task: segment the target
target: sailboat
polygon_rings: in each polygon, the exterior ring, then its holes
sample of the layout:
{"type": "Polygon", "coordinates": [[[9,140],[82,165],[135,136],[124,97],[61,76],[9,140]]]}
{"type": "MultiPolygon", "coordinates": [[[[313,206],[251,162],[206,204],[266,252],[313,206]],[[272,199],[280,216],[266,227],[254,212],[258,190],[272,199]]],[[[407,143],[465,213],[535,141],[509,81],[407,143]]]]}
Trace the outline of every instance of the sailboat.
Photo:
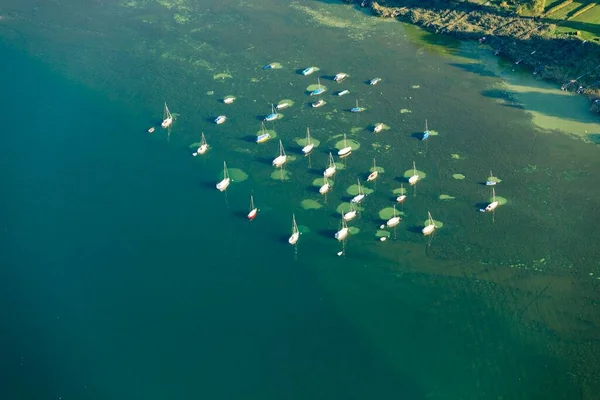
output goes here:
{"type": "Polygon", "coordinates": [[[358,102],[358,98],[356,101],[356,105],[355,107],[350,109],[351,112],[360,112],[364,111],[364,108],[360,107],[359,108],[358,102]]]}
{"type": "Polygon", "coordinates": [[[270,139],[270,134],[266,131],[265,126],[263,121],[262,123],[261,130],[261,134],[257,136],[256,143],[263,143],[270,139]]]}
{"type": "Polygon", "coordinates": [[[342,228],[338,231],[334,235],[337,240],[340,241],[344,240],[348,235],[349,231],[348,227],[347,226],[346,221],[343,217],[342,220],[342,228]]]}
{"type": "Polygon", "coordinates": [[[342,214],[343,219],[346,221],[350,221],[356,217],[357,215],[357,211],[354,205],[354,204],[351,203],[350,206],[350,211],[347,212],[342,214]]]}
{"type": "Polygon", "coordinates": [[[353,203],[357,204],[361,202],[364,199],[365,195],[360,184],[360,180],[358,179],[357,178],[358,188],[358,194],[351,199],[351,203],[353,203]]]}
{"type": "Polygon", "coordinates": [[[215,118],[214,122],[217,124],[223,124],[226,120],[227,117],[224,115],[219,115],[219,116],[215,118]]]}
{"type": "Polygon", "coordinates": [[[272,165],[279,168],[283,166],[287,160],[287,157],[284,150],[281,140],[279,142],[279,155],[273,160],[272,165]]]}
{"type": "Polygon", "coordinates": [[[410,177],[408,181],[410,185],[415,185],[419,179],[419,176],[416,169],[415,163],[413,160],[413,175],[411,176],[410,177]]]}
{"type": "Polygon", "coordinates": [[[306,144],[302,149],[302,151],[305,156],[311,153],[311,152],[314,148],[314,143],[312,143],[310,135],[309,128],[307,128],[306,144]]]}
{"type": "Polygon", "coordinates": [[[315,102],[311,103],[311,106],[314,108],[318,108],[326,104],[326,102],[322,99],[321,98],[315,102]]]}
{"type": "Polygon", "coordinates": [[[288,102],[283,102],[278,104],[277,104],[276,108],[277,110],[281,110],[286,108],[290,106],[291,104],[288,102]]]}
{"type": "Polygon", "coordinates": [[[320,80],[318,77],[318,88],[314,90],[309,94],[312,96],[320,95],[326,91],[326,88],[325,88],[320,85],[320,80]]]}
{"type": "Polygon", "coordinates": [[[272,121],[278,118],[278,114],[275,110],[273,103],[272,106],[272,110],[271,114],[267,115],[264,119],[264,121],[272,121]]]}
{"type": "Polygon", "coordinates": [[[346,134],[344,134],[344,147],[338,151],[338,156],[343,157],[345,157],[351,154],[352,148],[348,145],[347,140],[346,134]]]}
{"type": "Polygon", "coordinates": [[[369,81],[369,85],[375,85],[382,80],[380,79],[382,78],[375,77],[377,78],[374,78],[369,81]]]}
{"type": "Polygon", "coordinates": [[[295,219],[295,215],[293,213],[293,218],[292,235],[289,237],[288,242],[293,245],[296,244],[299,238],[300,233],[295,219]]]}
{"type": "Polygon", "coordinates": [[[387,220],[386,225],[388,227],[394,227],[398,225],[400,223],[401,219],[398,215],[397,217],[396,210],[395,206],[394,204],[393,213],[393,217],[387,220]]]}
{"type": "Polygon", "coordinates": [[[307,68],[306,68],[302,71],[302,75],[309,75],[316,71],[316,68],[314,67],[309,67],[307,68]]]}
{"type": "Polygon", "coordinates": [[[494,180],[494,175],[493,177],[492,171],[490,171],[490,175],[486,181],[486,185],[491,186],[493,186],[497,184],[497,182],[498,181],[494,180]]]}
{"type": "Polygon", "coordinates": [[[337,93],[337,96],[340,97],[346,95],[350,93],[349,90],[345,89],[346,90],[343,90],[337,93]]]}
{"type": "Polygon", "coordinates": [[[428,216],[427,225],[422,229],[422,233],[426,236],[432,234],[434,231],[436,227],[433,219],[430,212],[428,212],[428,216]]]}
{"type": "Polygon", "coordinates": [[[425,129],[422,138],[422,140],[426,140],[430,135],[430,130],[429,132],[427,124],[427,120],[426,118],[425,125],[425,129]]]}
{"type": "Polygon", "coordinates": [[[488,204],[485,208],[486,209],[480,209],[481,212],[490,212],[495,210],[499,204],[495,197],[495,190],[496,189],[492,188],[492,202],[488,204]]]}
{"type": "Polygon", "coordinates": [[[323,173],[324,177],[330,177],[334,175],[336,171],[336,166],[333,157],[332,153],[330,151],[329,156],[329,165],[323,173]]]}
{"type": "Polygon", "coordinates": [[[258,210],[254,204],[253,197],[251,194],[250,199],[250,210],[247,216],[247,217],[250,221],[254,220],[257,214],[258,210]]]}
{"type": "Polygon", "coordinates": [[[161,124],[162,128],[166,129],[170,127],[172,125],[173,119],[173,118],[170,112],[166,103],[165,101],[164,108],[164,113],[163,120],[161,124]]]}
{"type": "Polygon", "coordinates": [[[378,172],[375,161],[375,159],[374,157],[373,172],[370,173],[367,178],[367,181],[372,181],[378,178],[378,172]]]}
{"type": "Polygon", "coordinates": [[[208,149],[208,145],[206,141],[204,133],[202,133],[201,136],[201,141],[200,145],[195,153],[193,153],[193,156],[200,155],[204,154],[208,149]]]}
{"type": "Polygon", "coordinates": [[[319,189],[319,193],[322,194],[322,195],[327,193],[330,189],[330,185],[327,179],[327,177],[324,177],[324,183],[319,189]]]}
{"type": "Polygon", "coordinates": [[[401,191],[400,189],[401,194],[396,198],[396,201],[399,203],[403,203],[406,199],[407,197],[405,193],[404,195],[403,184],[401,184],[401,191]]]}
{"type": "Polygon", "coordinates": [[[334,81],[338,82],[338,83],[345,79],[348,75],[346,73],[340,72],[342,73],[337,73],[334,78],[334,81]]]}
{"type": "Polygon", "coordinates": [[[224,161],[224,176],[223,178],[216,186],[217,189],[222,192],[226,190],[230,183],[231,182],[226,164],[224,161]]]}
{"type": "Polygon", "coordinates": [[[375,125],[373,129],[374,133],[379,133],[383,129],[384,125],[383,123],[379,123],[375,125]]]}

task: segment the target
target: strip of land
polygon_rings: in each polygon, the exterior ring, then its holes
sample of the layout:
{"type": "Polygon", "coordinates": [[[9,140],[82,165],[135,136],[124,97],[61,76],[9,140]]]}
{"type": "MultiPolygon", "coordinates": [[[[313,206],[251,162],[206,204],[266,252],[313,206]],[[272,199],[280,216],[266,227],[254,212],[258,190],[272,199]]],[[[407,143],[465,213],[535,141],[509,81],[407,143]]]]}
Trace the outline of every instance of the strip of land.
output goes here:
{"type": "Polygon", "coordinates": [[[600,113],[600,0],[515,0],[509,1],[487,0],[342,0],[347,3],[354,3],[363,7],[369,7],[375,15],[388,18],[394,18],[420,26],[430,31],[451,35],[460,39],[477,40],[492,47],[495,53],[531,69],[534,74],[544,79],[558,83],[563,90],[574,91],[590,98],[592,111],[600,113]]]}

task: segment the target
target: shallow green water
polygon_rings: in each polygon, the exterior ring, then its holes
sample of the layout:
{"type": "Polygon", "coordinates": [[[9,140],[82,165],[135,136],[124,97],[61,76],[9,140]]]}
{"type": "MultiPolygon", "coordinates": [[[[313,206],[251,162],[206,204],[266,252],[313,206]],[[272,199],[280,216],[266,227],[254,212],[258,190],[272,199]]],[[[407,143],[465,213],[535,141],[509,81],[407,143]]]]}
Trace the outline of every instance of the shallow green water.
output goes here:
{"type": "MultiPolygon", "coordinates": [[[[39,6],[33,11],[18,1],[0,12],[1,52],[10,69],[2,77],[2,108],[10,117],[3,128],[1,152],[2,178],[9,191],[2,198],[2,316],[10,346],[2,372],[11,380],[9,391],[13,398],[161,399],[170,398],[301,399],[308,398],[573,399],[580,391],[570,372],[575,361],[547,351],[548,332],[544,328],[529,330],[504,303],[507,294],[499,287],[466,277],[443,277],[447,264],[480,264],[482,269],[528,269],[534,275],[570,272],[593,281],[600,272],[597,228],[600,195],[598,147],[534,122],[544,112],[569,127],[569,111],[557,114],[538,106],[533,117],[506,94],[498,75],[512,73],[477,48],[423,35],[396,23],[379,21],[341,4],[326,2],[209,2],[140,0],[111,4],[39,6]],[[343,248],[332,236],[341,224],[337,206],[353,197],[346,192],[360,178],[368,194],[353,225],[361,230],[347,241],[343,258],[335,254],[343,248]],[[265,124],[283,141],[288,157],[285,180],[274,179],[271,161],[277,154],[278,140],[254,144],[262,119],[281,98],[294,101],[279,120],[265,124]],[[314,184],[344,133],[359,146],[338,168],[331,192],[322,197],[314,184]],[[401,182],[407,190],[402,222],[382,244],[377,237],[381,210],[393,206],[401,182]],[[491,170],[501,181],[495,193],[508,200],[494,215],[478,213],[492,195],[483,183],[491,170]],[[178,116],[170,135],[159,128],[150,136],[145,130],[160,123],[164,100],[178,116]],[[326,87],[324,108],[312,108],[305,89],[319,78],[326,87]],[[419,234],[428,211],[443,225],[430,242],[419,234]],[[307,127],[320,144],[309,157],[302,157],[298,140],[305,137],[307,127]],[[226,160],[235,180],[225,194],[214,190],[226,160]],[[294,212],[303,234],[296,250],[286,243],[294,212]],[[211,148],[204,157],[191,157],[191,146],[204,131],[211,148]],[[410,188],[404,175],[414,162],[423,179],[410,188]],[[261,211],[252,224],[245,220],[251,193],[261,211]],[[365,182],[374,158],[383,171],[375,182],[365,182]],[[438,134],[425,142],[419,140],[426,120],[438,134]],[[375,135],[371,127],[380,121],[392,128],[375,135]],[[351,75],[341,84],[331,81],[340,70],[351,75]],[[298,72],[309,65],[320,69],[305,77],[298,72]],[[366,112],[349,113],[357,99],[366,112]],[[262,70],[270,62],[281,62],[282,69],[262,70]],[[218,126],[211,121],[224,113],[228,122],[218,126]],[[233,105],[221,103],[226,94],[237,97],[233,105]],[[376,87],[365,83],[375,76],[383,79],[376,87]],[[351,91],[344,98],[333,95],[343,88],[351,91]]],[[[520,86],[542,94],[535,80],[516,74],[520,86]]],[[[586,129],[595,130],[599,123],[586,114],[586,129]]]]}

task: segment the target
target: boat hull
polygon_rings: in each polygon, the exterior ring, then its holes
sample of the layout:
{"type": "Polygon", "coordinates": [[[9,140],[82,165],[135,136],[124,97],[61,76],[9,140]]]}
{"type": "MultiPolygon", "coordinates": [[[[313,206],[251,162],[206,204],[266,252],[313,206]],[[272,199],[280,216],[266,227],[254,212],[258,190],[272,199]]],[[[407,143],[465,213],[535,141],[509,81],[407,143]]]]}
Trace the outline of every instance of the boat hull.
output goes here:
{"type": "Polygon", "coordinates": [[[419,176],[418,175],[414,175],[410,177],[408,181],[410,185],[414,185],[418,182],[419,178],[419,176]]]}
{"type": "Polygon", "coordinates": [[[286,108],[290,106],[290,104],[288,103],[281,103],[283,104],[278,104],[276,107],[277,110],[281,110],[286,108]]]}
{"type": "Polygon", "coordinates": [[[433,233],[435,229],[435,225],[433,224],[425,226],[422,230],[423,235],[427,236],[433,233]]]}
{"type": "Polygon", "coordinates": [[[372,172],[367,178],[367,181],[372,181],[376,179],[377,179],[378,175],[378,171],[376,171],[372,172]]]}
{"type": "Polygon", "coordinates": [[[267,115],[264,119],[266,121],[272,121],[277,119],[278,118],[278,114],[271,114],[267,115]]]}
{"type": "Polygon", "coordinates": [[[486,206],[485,209],[481,210],[484,212],[490,212],[495,210],[499,204],[499,202],[498,201],[494,201],[486,206]]]}
{"type": "Polygon", "coordinates": [[[325,89],[321,88],[320,88],[318,89],[317,89],[311,92],[310,95],[313,96],[319,95],[325,92],[325,89]]]}
{"type": "Polygon", "coordinates": [[[351,203],[353,203],[357,204],[361,202],[364,198],[365,196],[364,194],[361,194],[357,195],[351,199],[351,203]]]}
{"type": "Polygon", "coordinates": [[[321,100],[318,101],[313,103],[312,102],[312,107],[314,108],[318,108],[323,106],[324,104],[325,106],[325,101],[321,100]]]}
{"type": "Polygon", "coordinates": [[[341,241],[345,239],[348,235],[348,228],[342,228],[342,229],[335,233],[334,237],[339,241],[341,241]]]}
{"type": "Polygon", "coordinates": [[[343,219],[346,221],[350,221],[356,217],[357,213],[356,211],[349,211],[351,212],[346,213],[343,215],[343,219]]]}
{"type": "Polygon", "coordinates": [[[203,144],[205,145],[201,145],[197,150],[197,153],[200,154],[204,154],[208,150],[208,146],[207,144],[203,144]]]}
{"type": "Polygon", "coordinates": [[[272,165],[276,167],[280,167],[284,165],[287,160],[287,156],[283,155],[277,157],[273,160],[272,165]]]}
{"type": "Polygon", "coordinates": [[[330,167],[326,169],[323,174],[325,178],[326,177],[330,177],[334,175],[336,171],[336,168],[332,167],[330,167]]]}
{"type": "Polygon", "coordinates": [[[307,155],[311,153],[314,148],[314,144],[310,144],[302,148],[302,151],[304,155],[307,155]]]}
{"type": "Polygon", "coordinates": [[[217,124],[222,124],[226,121],[226,117],[224,116],[219,116],[213,121],[217,124]]]}
{"type": "Polygon", "coordinates": [[[314,68],[310,67],[308,68],[307,68],[302,71],[302,75],[308,75],[312,74],[315,70],[314,68]]]}
{"type": "Polygon", "coordinates": [[[263,143],[269,140],[270,139],[270,135],[268,134],[262,134],[258,136],[256,140],[256,143],[263,143]]]}
{"type": "Polygon", "coordinates": [[[340,92],[336,95],[340,97],[346,95],[350,93],[349,90],[344,90],[340,92]]]}
{"type": "Polygon", "coordinates": [[[338,151],[338,156],[343,157],[345,157],[351,154],[352,150],[351,147],[348,146],[338,151]]]}
{"type": "Polygon", "coordinates": [[[226,190],[230,184],[230,178],[225,178],[227,179],[224,179],[218,183],[217,182],[216,188],[220,191],[222,192],[226,190]]]}
{"type": "Polygon", "coordinates": [[[296,244],[299,238],[299,232],[295,232],[289,237],[288,242],[290,244],[296,244]]]}
{"type": "Polygon", "coordinates": [[[253,220],[254,220],[257,214],[258,209],[257,208],[253,208],[255,209],[251,210],[247,216],[248,219],[252,221],[253,220]]]}
{"type": "Polygon", "coordinates": [[[235,99],[233,98],[225,98],[224,100],[223,98],[223,103],[226,104],[231,104],[233,103],[235,99]]]}
{"type": "Polygon", "coordinates": [[[165,129],[171,126],[173,121],[173,119],[171,118],[167,118],[166,120],[165,118],[161,124],[161,127],[165,129]]]}
{"type": "Polygon", "coordinates": [[[380,133],[383,128],[383,124],[379,124],[375,126],[373,130],[376,133],[380,133]]]}
{"type": "Polygon", "coordinates": [[[405,195],[401,195],[397,197],[396,200],[398,203],[402,203],[406,200],[407,196],[405,195]]]}
{"type": "Polygon", "coordinates": [[[394,227],[398,225],[400,223],[401,219],[400,217],[392,217],[394,218],[390,218],[386,223],[386,226],[389,227],[394,227]]]}
{"type": "Polygon", "coordinates": [[[325,194],[330,190],[330,186],[327,182],[327,184],[322,185],[319,190],[320,195],[321,194],[325,194]]]}

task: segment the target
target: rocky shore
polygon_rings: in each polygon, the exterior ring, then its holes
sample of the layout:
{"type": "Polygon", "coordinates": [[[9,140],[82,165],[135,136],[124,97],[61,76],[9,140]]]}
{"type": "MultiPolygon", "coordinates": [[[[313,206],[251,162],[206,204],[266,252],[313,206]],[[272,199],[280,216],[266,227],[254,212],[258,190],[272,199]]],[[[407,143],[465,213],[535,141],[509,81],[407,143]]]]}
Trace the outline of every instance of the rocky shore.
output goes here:
{"type": "Polygon", "coordinates": [[[563,90],[573,91],[586,96],[590,99],[592,111],[600,113],[600,44],[590,41],[585,41],[574,35],[556,34],[556,25],[546,23],[541,18],[523,17],[489,7],[468,2],[457,2],[433,0],[342,0],[347,3],[353,3],[363,7],[369,7],[374,15],[386,18],[394,18],[420,26],[432,32],[451,35],[459,39],[472,40],[491,46],[496,55],[502,56],[528,68],[540,78],[558,83],[563,90]]]}

